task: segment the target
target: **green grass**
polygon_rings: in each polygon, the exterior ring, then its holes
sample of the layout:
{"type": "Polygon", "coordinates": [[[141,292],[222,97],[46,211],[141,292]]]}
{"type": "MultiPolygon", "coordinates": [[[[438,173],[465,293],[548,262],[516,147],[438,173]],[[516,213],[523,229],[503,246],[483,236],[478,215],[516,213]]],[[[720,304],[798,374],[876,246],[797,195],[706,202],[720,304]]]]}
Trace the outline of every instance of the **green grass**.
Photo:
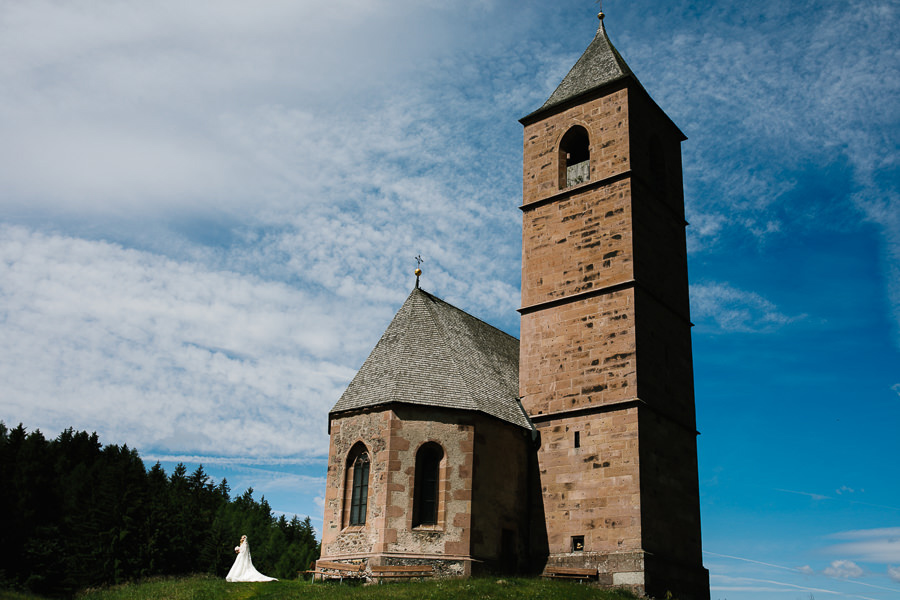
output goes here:
{"type": "MultiPolygon", "coordinates": [[[[306,581],[283,581],[264,583],[227,583],[223,579],[202,575],[183,578],[159,579],[98,590],[88,590],[78,595],[77,600],[285,600],[301,599],[324,600],[453,600],[460,598],[471,600],[630,600],[636,597],[628,592],[604,590],[578,583],[519,578],[483,578],[418,581],[389,583],[380,585],[366,585],[331,582],[312,584],[306,581]]],[[[0,591],[2,600],[45,600],[24,594],[8,594],[0,591]]]]}

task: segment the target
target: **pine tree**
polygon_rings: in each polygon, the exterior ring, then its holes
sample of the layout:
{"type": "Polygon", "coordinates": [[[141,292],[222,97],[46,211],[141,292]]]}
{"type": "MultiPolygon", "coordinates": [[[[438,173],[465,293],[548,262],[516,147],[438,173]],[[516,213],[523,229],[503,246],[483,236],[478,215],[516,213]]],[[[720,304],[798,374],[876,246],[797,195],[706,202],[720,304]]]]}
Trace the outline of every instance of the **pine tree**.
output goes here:
{"type": "Polygon", "coordinates": [[[319,549],[310,519],[275,517],[265,496],[256,502],[251,488],[232,500],[226,479],[215,485],[201,466],[188,476],[185,465],[179,463],[169,477],[158,462],[147,471],[137,451],[126,446],[102,446],[96,434],[65,429],[55,440],[47,441],[38,429],[29,434],[22,424],[12,430],[0,421],[0,527],[0,587],[22,587],[51,596],[68,596],[85,587],[117,583],[151,575],[174,575],[203,571],[223,576],[234,562],[233,546],[244,533],[251,539],[254,563],[263,572],[282,578],[292,578],[318,556],[319,549]]]}

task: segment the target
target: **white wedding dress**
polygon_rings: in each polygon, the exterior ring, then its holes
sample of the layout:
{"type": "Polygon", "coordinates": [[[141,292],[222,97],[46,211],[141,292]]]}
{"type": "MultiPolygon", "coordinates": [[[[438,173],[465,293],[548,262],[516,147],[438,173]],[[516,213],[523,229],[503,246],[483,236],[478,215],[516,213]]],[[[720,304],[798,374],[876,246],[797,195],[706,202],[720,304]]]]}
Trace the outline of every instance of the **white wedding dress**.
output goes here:
{"type": "Polygon", "coordinates": [[[259,582],[276,581],[275,578],[265,576],[258,572],[254,567],[251,560],[250,550],[248,541],[243,541],[239,547],[237,556],[233,565],[226,577],[226,581],[231,582],[259,582]]]}

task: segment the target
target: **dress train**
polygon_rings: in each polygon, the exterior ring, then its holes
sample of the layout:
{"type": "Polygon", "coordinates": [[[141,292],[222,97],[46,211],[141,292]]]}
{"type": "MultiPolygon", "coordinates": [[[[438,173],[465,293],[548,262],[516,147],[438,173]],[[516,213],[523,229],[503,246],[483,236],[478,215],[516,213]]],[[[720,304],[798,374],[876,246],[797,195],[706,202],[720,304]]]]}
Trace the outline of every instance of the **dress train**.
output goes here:
{"type": "Polygon", "coordinates": [[[226,581],[231,582],[258,582],[277,581],[277,579],[266,576],[257,571],[252,563],[248,541],[244,540],[236,550],[238,553],[234,563],[226,577],[226,581]]]}

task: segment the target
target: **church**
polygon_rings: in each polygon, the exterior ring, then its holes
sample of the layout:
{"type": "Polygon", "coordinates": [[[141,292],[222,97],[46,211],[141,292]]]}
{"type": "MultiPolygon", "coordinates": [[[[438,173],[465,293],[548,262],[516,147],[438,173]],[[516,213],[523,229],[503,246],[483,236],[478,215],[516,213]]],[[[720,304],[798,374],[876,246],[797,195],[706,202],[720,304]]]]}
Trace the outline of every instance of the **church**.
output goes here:
{"type": "Polygon", "coordinates": [[[524,127],[522,227],[521,341],[420,289],[418,282],[329,415],[329,449],[321,560],[370,565],[430,565],[438,575],[539,574],[558,567],[590,568],[602,585],[623,586],[654,598],[709,599],[709,577],[702,563],[696,429],[680,143],[687,138],[650,97],[609,40],[601,12],[599,29],[584,53],[542,107],[519,120],[524,127]]]}

